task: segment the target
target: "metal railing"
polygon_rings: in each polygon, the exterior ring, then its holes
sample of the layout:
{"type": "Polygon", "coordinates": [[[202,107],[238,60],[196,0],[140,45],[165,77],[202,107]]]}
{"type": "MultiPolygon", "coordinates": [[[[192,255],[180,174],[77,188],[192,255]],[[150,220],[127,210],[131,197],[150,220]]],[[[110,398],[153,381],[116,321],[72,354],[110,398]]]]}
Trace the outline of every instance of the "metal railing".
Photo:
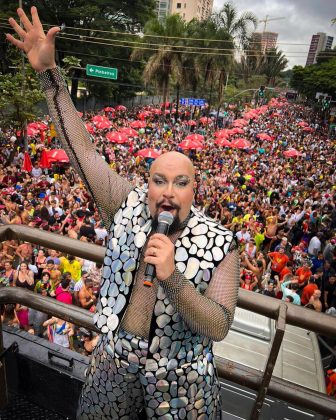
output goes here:
{"type": "MultiPolygon", "coordinates": [[[[328,336],[336,336],[336,318],[275,299],[240,289],[238,299],[238,306],[276,320],[276,329],[266,364],[263,372],[242,365],[238,363],[222,359],[217,359],[217,366],[219,378],[229,380],[257,391],[256,400],[251,414],[250,419],[255,420],[259,418],[264,400],[266,395],[274,397],[319,413],[323,415],[334,417],[336,410],[336,400],[323,394],[272,376],[274,367],[281,345],[285,329],[286,323],[328,336]]],[[[105,248],[32,228],[18,225],[0,226],[0,240],[18,239],[65,252],[84,258],[101,263],[104,257],[105,248]]],[[[77,325],[83,326],[98,332],[92,321],[93,315],[83,309],[58,302],[50,298],[41,296],[25,290],[8,288],[1,288],[0,293],[0,305],[6,303],[19,303],[44,312],[52,314],[77,325]]],[[[7,392],[4,362],[0,366],[0,394],[0,408],[7,404],[7,392]]],[[[3,350],[1,323],[0,324],[0,355],[3,350]]]]}

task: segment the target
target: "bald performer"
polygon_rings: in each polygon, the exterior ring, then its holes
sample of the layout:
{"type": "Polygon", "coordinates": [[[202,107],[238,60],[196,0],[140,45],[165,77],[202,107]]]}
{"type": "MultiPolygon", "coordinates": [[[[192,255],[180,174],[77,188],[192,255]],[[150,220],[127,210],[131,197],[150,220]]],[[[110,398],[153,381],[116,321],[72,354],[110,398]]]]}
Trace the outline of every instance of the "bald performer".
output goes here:
{"type": "Polygon", "coordinates": [[[23,28],[13,19],[8,20],[22,40],[7,34],[7,39],[25,52],[33,68],[38,72],[52,118],[64,148],[93,198],[109,231],[99,298],[94,319],[101,334],[90,365],[80,399],[78,410],[78,419],[137,419],[143,409],[148,419],[214,419],[220,417],[220,387],[216,372],[212,348],[213,341],[224,340],[233,319],[239,283],[239,256],[232,232],[207,217],[193,206],[194,169],[191,161],[183,154],[171,152],[162,155],[151,166],[148,190],[136,188],[112,171],[97,152],[71,100],[54,58],[54,40],[59,28],[53,28],[45,35],[35,7],[31,9],[32,20],[28,19],[22,9],[17,9],[23,28]],[[168,236],[155,233],[158,216],[162,211],[168,211],[175,217],[168,236]],[[152,287],[145,287],[143,281],[146,264],[154,264],[157,273],[152,287]]]}

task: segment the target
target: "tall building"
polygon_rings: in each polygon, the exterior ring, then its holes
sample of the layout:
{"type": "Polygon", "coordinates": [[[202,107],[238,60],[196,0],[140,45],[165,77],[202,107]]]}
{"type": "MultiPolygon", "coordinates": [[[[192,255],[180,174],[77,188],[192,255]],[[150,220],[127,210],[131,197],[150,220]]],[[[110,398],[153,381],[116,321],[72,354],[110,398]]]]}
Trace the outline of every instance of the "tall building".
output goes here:
{"type": "Polygon", "coordinates": [[[156,9],[157,15],[159,19],[164,19],[170,12],[170,0],[158,0],[160,1],[156,1],[156,9]]]}
{"type": "Polygon", "coordinates": [[[277,43],[278,33],[265,31],[266,32],[254,32],[252,35],[252,42],[259,44],[261,47],[261,51],[265,53],[268,50],[276,48],[277,43]]]}
{"type": "Polygon", "coordinates": [[[195,18],[199,20],[202,20],[207,18],[211,15],[213,6],[213,0],[161,0],[156,2],[156,8],[159,20],[163,18],[169,14],[179,14],[184,20],[189,21],[195,18]]]}
{"type": "Polygon", "coordinates": [[[316,34],[312,35],[312,37],[306,63],[306,66],[311,65],[316,63],[317,56],[320,52],[325,50],[329,50],[332,48],[333,38],[333,37],[325,35],[327,34],[325,33],[319,32],[316,34]]]}

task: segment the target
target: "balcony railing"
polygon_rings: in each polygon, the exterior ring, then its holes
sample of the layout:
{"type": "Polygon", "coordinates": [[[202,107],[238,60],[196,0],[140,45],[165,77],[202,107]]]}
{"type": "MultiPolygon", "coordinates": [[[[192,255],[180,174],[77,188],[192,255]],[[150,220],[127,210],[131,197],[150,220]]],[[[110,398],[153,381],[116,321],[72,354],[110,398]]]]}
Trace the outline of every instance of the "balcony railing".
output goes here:
{"type": "MultiPolygon", "coordinates": [[[[251,292],[239,289],[238,306],[244,309],[252,311],[270,318],[276,320],[276,329],[265,367],[263,372],[245,366],[225,359],[217,360],[217,366],[219,378],[228,380],[257,391],[255,403],[250,418],[252,420],[258,419],[260,415],[265,396],[268,395],[314,411],[323,415],[333,417],[336,412],[336,400],[320,392],[314,391],[273,376],[273,371],[281,345],[285,330],[286,324],[297,326],[327,336],[336,336],[336,318],[268,297],[255,293],[252,298],[251,292]]],[[[104,257],[105,249],[101,247],[25,226],[15,225],[0,226],[0,240],[18,239],[64,252],[101,263],[104,257]]],[[[28,291],[16,288],[1,288],[0,293],[0,304],[11,303],[19,303],[46,313],[49,313],[80,326],[84,326],[94,331],[98,331],[93,324],[92,316],[89,312],[75,306],[70,306],[28,291]]],[[[0,408],[5,407],[8,402],[4,361],[0,362],[0,408]]],[[[0,356],[3,351],[2,329],[0,324],[0,356]]]]}

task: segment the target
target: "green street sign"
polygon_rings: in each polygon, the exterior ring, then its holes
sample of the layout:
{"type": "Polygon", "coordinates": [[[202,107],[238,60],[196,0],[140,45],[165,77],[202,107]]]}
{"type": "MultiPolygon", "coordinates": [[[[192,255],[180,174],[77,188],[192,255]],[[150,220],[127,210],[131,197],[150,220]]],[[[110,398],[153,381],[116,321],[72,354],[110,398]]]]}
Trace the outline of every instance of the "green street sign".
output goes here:
{"type": "Polygon", "coordinates": [[[87,75],[95,77],[99,77],[109,79],[117,80],[118,70],[119,69],[113,68],[105,67],[93,65],[86,65],[86,75],[87,75]]]}

